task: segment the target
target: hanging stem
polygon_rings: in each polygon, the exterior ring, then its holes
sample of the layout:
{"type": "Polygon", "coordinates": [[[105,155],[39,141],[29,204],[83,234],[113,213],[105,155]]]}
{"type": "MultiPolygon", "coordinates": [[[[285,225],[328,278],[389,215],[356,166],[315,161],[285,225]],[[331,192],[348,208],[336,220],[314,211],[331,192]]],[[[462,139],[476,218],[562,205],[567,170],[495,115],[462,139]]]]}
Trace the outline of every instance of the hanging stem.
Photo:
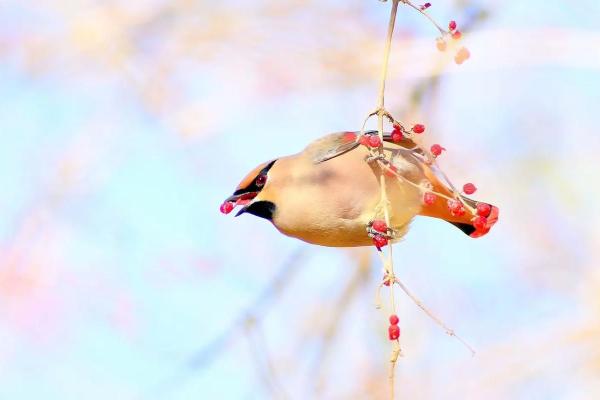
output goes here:
{"type": "MultiPolygon", "coordinates": [[[[384,126],[384,116],[389,115],[385,109],[385,88],[392,40],[398,6],[400,0],[393,0],[392,5],[384,51],[383,63],[381,72],[377,114],[378,120],[378,134],[383,144],[384,126]]],[[[380,168],[380,175],[379,179],[381,196],[380,203],[383,209],[385,221],[388,227],[392,226],[390,219],[389,204],[387,193],[386,182],[383,168],[380,168]]],[[[390,387],[390,395],[392,400],[394,399],[395,383],[395,368],[398,357],[401,351],[399,341],[394,341],[392,353],[390,357],[390,371],[389,375],[390,387]]],[[[382,256],[383,261],[386,274],[391,280],[395,279],[393,264],[392,247],[390,242],[387,259],[382,256]]],[[[395,306],[393,283],[390,287],[390,298],[392,311],[395,315],[395,306]]],[[[381,145],[379,149],[379,154],[383,156],[385,151],[381,145]]]]}
{"type": "Polygon", "coordinates": [[[381,75],[380,87],[379,96],[378,113],[381,119],[383,117],[385,92],[385,84],[387,75],[391,45],[397,12],[398,5],[400,0],[393,0],[391,13],[388,28],[387,36],[385,45],[384,56],[381,75]]]}

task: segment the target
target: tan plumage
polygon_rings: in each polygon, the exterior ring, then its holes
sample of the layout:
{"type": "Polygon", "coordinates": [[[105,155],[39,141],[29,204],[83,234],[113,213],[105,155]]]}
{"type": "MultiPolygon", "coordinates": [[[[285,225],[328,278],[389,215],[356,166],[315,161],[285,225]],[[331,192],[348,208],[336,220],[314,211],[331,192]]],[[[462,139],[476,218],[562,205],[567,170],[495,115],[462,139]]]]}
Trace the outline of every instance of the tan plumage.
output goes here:
{"type": "MultiPolygon", "coordinates": [[[[372,239],[367,235],[366,228],[370,221],[384,216],[380,201],[379,177],[382,172],[379,163],[364,161],[370,154],[367,147],[358,145],[355,133],[343,132],[326,136],[313,142],[300,153],[279,158],[272,164],[263,164],[248,174],[228,201],[245,206],[239,214],[247,212],[269,219],[281,233],[315,244],[336,247],[348,247],[372,245],[372,239]]],[[[423,210],[421,189],[393,176],[388,170],[386,176],[387,195],[389,200],[390,221],[398,239],[404,235],[411,220],[423,210]]],[[[399,144],[385,143],[386,154],[391,155],[392,164],[400,175],[418,185],[429,185],[441,193],[452,193],[449,188],[443,187],[429,166],[424,162],[420,152],[410,140],[406,139],[399,144]]],[[[432,216],[452,218],[445,205],[445,200],[439,199],[425,212],[432,216]]],[[[470,223],[472,215],[454,220],[459,223],[470,223]]]]}

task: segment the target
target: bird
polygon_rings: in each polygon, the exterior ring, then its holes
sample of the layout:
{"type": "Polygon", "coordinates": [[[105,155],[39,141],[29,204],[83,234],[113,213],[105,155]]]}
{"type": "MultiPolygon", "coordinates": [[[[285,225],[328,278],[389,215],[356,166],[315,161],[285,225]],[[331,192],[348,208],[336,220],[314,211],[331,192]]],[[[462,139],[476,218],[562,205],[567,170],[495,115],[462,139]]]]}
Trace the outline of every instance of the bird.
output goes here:
{"type": "Polygon", "coordinates": [[[471,237],[476,238],[486,235],[498,220],[499,208],[490,204],[476,201],[459,193],[449,182],[430,156],[408,136],[399,141],[388,132],[384,133],[380,156],[365,144],[364,138],[378,136],[377,131],[357,132],[333,132],[314,141],[298,153],[273,159],[257,166],[243,178],[231,196],[227,197],[221,207],[221,211],[227,214],[237,207],[241,207],[236,216],[248,214],[270,221],[280,233],[312,244],[330,247],[356,247],[373,245],[373,222],[384,217],[380,186],[380,176],[384,175],[389,214],[389,236],[392,243],[398,241],[406,234],[413,219],[418,216],[432,217],[449,222],[471,237]],[[435,193],[427,203],[423,201],[425,193],[435,193]]]}

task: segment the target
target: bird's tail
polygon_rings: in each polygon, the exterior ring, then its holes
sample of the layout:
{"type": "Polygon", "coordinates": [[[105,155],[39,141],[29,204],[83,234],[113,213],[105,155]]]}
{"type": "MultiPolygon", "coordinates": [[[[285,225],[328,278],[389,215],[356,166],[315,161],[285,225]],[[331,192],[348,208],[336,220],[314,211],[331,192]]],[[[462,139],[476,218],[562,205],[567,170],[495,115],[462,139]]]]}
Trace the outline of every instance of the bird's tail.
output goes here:
{"type": "Polygon", "coordinates": [[[474,200],[459,194],[457,190],[453,187],[443,173],[434,166],[426,166],[424,171],[432,186],[432,192],[443,195],[428,199],[431,204],[423,204],[420,215],[442,219],[454,225],[466,234],[473,238],[477,238],[486,235],[497,221],[499,214],[499,208],[490,204],[474,200]],[[461,204],[456,201],[460,197],[464,204],[461,204]]]}

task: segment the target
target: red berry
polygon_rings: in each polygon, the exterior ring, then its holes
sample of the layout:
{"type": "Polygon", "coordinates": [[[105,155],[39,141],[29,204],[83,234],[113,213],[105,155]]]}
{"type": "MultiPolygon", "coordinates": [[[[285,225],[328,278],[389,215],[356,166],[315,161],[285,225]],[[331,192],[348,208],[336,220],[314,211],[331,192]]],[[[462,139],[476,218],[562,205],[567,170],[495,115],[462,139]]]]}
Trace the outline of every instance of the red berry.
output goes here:
{"type": "Polygon", "coordinates": [[[420,134],[424,132],[425,130],[425,126],[421,124],[415,124],[412,129],[412,131],[418,134],[420,134]]]}
{"type": "Polygon", "coordinates": [[[223,203],[222,203],[220,207],[220,212],[224,214],[229,214],[234,208],[234,204],[231,202],[227,201],[223,203]]]}
{"type": "Polygon", "coordinates": [[[369,137],[366,135],[362,135],[359,140],[359,142],[361,145],[368,146],[369,144],[369,137]]]}
{"type": "Polygon", "coordinates": [[[383,280],[383,284],[386,286],[390,286],[391,282],[391,281],[387,275],[384,275],[383,280]]]}
{"type": "Polygon", "coordinates": [[[491,211],[491,207],[489,204],[485,203],[478,203],[477,206],[477,214],[480,216],[484,217],[488,217],[489,216],[491,211]]]}
{"type": "Polygon", "coordinates": [[[380,147],[381,143],[381,140],[379,136],[377,135],[370,135],[368,139],[368,142],[369,146],[375,148],[380,147]]]}
{"type": "Polygon", "coordinates": [[[394,125],[394,128],[391,135],[392,141],[396,143],[401,142],[403,138],[403,135],[401,127],[397,125],[394,125]]]}
{"type": "Polygon", "coordinates": [[[476,192],[477,189],[475,185],[471,183],[468,183],[463,186],[463,190],[465,194],[470,195],[476,192]]]}
{"type": "Polygon", "coordinates": [[[438,38],[436,41],[436,46],[439,51],[444,52],[446,49],[447,45],[446,43],[442,38],[438,38]]]}
{"type": "Polygon", "coordinates": [[[462,37],[462,33],[458,30],[456,30],[456,31],[452,33],[452,38],[456,40],[458,40],[462,37]]]}
{"type": "Polygon", "coordinates": [[[386,222],[382,220],[376,220],[372,222],[372,227],[375,231],[383,233],[386,233],[388,228],[386,222]]]}
{"type": "Polygon", "coordinates": [[[460,216],[464,215],[466,211],[463,205],[459,200],[455,199],[449,199],[447,203],[448,207],[450,211],[453,216],[460,216]]]}
{"type": "Polygon", "coordinates": [[[399,338],[400,334],[400,329],[398,325],[390,325],[388,329],[389,339],[392,340],[396,340],[399,338]]]}
{"type": "Polygon", "coordinates": [[[452,20],[450,21],[448,26],[449,26],[450,31],[454,31],[457,27],[456,21],[452,20]]]}
{"type": "Polygon", "coordinates": [[[487,225],[487,218],[482,216],[478,216],[474,218],[472,223],[476,230],[483,230],[487,225]]]}
{"type": "Polygon", "coordinates": [[[428,192],[426,192],[423,197],[423,201],[425,205],[430,205],[434,204],[434,203],[437,198],[437,197],[434,193],[428,192]]]}
{"type": "Polygon", "coordinates": [[[380,249],[388,244],[388,239],[385,237],[381,235],[377,235],[373,237],[373,242],[377,249],[380,249]]]}
{"type": "Polygon", "coordinates": [[[432,154],[437,157],[437,156],[441,155],[442,151],[445,151],[446,149],[438,144],[433,144],[430,149],[432,154]]]}
{"type": "Polygon", "coordinates": [[[431,8],[431,3],[428,2],[424,4],[419,7],[421,11],[423,11],[429,8],[430,6],[431,8]]]}
{"type": "Polygon", "coordinates": [[[396,314],[392,314],[389,318],[389,321],[391,325],[398,325],[399,321],[399,319],[397,315],[396,314]]]}

